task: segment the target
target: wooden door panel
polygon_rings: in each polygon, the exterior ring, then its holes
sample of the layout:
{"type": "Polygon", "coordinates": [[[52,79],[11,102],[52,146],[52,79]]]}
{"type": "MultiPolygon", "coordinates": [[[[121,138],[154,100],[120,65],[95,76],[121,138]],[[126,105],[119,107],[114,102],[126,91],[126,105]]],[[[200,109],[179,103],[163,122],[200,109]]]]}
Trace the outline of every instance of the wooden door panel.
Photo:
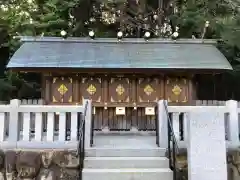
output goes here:
{"type": "Polygon", "coordinates": [[[189,89],[188,88],[188,80],[184,78],[168,78],[166,79],[165,88],[165,96],[168,101],[168,102],[172,103],[170,102],[180,103],[184,103],[188,102],[189,89]]]}
{"type": "Polygon", "coordinates": [[[155,130],[155,116],[146,116],[145,113],[145,108],[138,108],[137,110],[133,110],[133,108],[126,107],[126,115],[124,116],[116,116],[114,107],[110,107],[106,109],[100,107],[96,107],[95,115],[93,115],[94,125],[94,129],[97,130],[101,130],[106,127],[107,127],[111,130],[129,130],[133,127],[143,131],[150,130],[148,131],[155,130]]]}
{"type": "Polygon", "coordinates": [[[128,78],[111,78],[109,83],[108,90],[109,97],[110,103],[120,102],[123,103],[129,103],[130,101],[130,82],[128,78]]]}
{"type": "Polygon", "coordinates": [[[52,95],[52,102],[55,103],[72,103],[73,85],[72,81],[73,82],[72,78],[68,77],[54,77],[52,83],[51,89],[52,95]]]}
{"type": "Polygon", "coordinates": [[[161,89],[160,86],[159,79],[157,78],[140,78],[138,79],[137,88],[137,98],[138,102],[157,102],[159,100],[160,90],[161,89]]]}
{"type": "Polygon", "coordinates": [[[101,78],[93,77],[90,77],[86,78],[82,78],[80,86],[80,94],[82,98],[82,100],[85,99],[91,99],[93,103],[101,103],[103,101],[102,96],[102,90],[103,92],[102,84],[102,80],[101,78]]]}
{"type": "Polygon", "coordinates": [[[115,112],[115,108],[108,108],[108,114],[107,112],[108,118],[107,117],[108,121],[108,128],[111,130],[130,130],[131,128],[131,109],[129,108],[126,109],[126,115],[124,116],[116,116],[115,112]]]}

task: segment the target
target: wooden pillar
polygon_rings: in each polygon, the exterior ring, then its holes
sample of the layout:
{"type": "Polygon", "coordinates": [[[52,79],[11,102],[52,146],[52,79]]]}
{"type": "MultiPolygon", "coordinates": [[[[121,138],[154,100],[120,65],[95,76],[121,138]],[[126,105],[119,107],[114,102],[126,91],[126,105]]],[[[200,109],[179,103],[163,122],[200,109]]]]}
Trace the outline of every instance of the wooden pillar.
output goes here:
{"type": "Polygon", "coordinates": [[[164,94],[164,77],[162,74],[159,78],[159,90],[160,88],[159,93],[159,100],[160,100],[164,99],[165,95],[164,94]]]}
{"type": "Polygon", "coordinates": [[[108,78],[106,74],[105,77],[102,79],[103,83],[103,99],[104,103],[107,103],[108,101],[108,78]]]}
{"type": "Polygon", "coordinates": [[[132,79],[131,88],[132,92],[131,93],[133,106],[134,106],[133,110],[132,119],[131,126],[132,126],[131,128],[135,127],[136,129],[137,127],[137,123],[138,125],[137,120],[138,120],[137,107],[136,107],[138,99],[137,101],[138,94],[137,89],[137,78],[134,76],[132,79]]]}
{"type": "Polygon", "coordinates": [[[43,79],[45,79],[45,89],[44,98],[45,104],[47,104],[51,103],[52,99],[51,98],[51,82],[52,78],[53,77],[47,76],[43,79]]]}
{"type": "Polygon", "coordinates": [[[131,99],[132,103],[136,103],[137,101],[137,87],[136,78],[134,75],[131,82],[131,96],[132,98],[131,99]]]}
{"type": "Polygon", "coordinates": [[[81,103],[81,100],[79,96],[80,92],[80,89],[78,75],[76,79],[75,77],[73,80],[73,102],[76,103],[81,103]]]}
{"type": "Polygon", "coordinates": [[[189,88],[188,86],[189,90],[189,96],[188,94],[189,98],[189,104],[193,105],[197,104],[195,102],[197,98],[196,95],[196,88],[194,80],[194,75],[192,75],[188,78],[188,82],[189,88]]]}
{"type": "Polygon", "coordinates": [[[109,99],[108,96],[108,82],[109,76],[108,78],[106,74],[104,79],[103,77],[103,91],[104,97],[103,95],[104,102],[103,117],[103,127],[104,129],[107,125],[108,127],[108,112],[107,108],[108,104],[107,104],[109,99]]]}

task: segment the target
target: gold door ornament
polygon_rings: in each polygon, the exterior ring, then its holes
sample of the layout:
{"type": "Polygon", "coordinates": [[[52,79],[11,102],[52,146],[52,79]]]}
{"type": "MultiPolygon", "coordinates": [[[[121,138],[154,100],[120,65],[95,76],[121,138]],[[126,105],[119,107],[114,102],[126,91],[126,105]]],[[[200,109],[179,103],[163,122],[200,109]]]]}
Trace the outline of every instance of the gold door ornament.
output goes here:
{"type": "Polygon", "coordinates": [[[95,94],[97,89],[96,88],[93,84],[90,84],[88,88],[87,87],[87,91],[90,95],[94,95],[95,94]]]}
{"type": "Polygon", "coordinates": [[[130,96],[129,98],[130,93],[130,89],[129,80],[128,78],[111,78],[111,81],[109,82],[108,89],[108,100],[111,102],[118,102],[125,103],[130,101],[130,96]]]}
{"type": "Polygon", "coordinates": [[[52,87],[51,85],[52,93],[52,102],[54,103],[58,103],[62,102],[67,103],[72,103],[73,99],[72,95],[73,87],[72,88],[73,79],[70,77],[53,77],[52,82],[52,87]]]}
{"type": "Polygon", "coordinates": [[[91,77],[82,77],[79,90],[81,91],[79,93],[81,94],[80,99],[81,102],[84,98],[91,99],[93,103],[98,103],[102,102],[103,86],[102,79],[94,76],[93,77],[89,76],[91,77]]]}
{"type": "Polygon", "coordinates": [[[177,96],[179,96],[181,94],[182,90],[178,85],[174,85],[174,86],[172,90],[173,94],[177,96]]]}
{"type": "Polygon", "coordinates": [[[149,84],[145,86],[144,91],[148,96],[152,94],[154,91],[154,90],[149,84]]]}
{"type": "Polygon", "coordinates": [[[72,96],[70,96],[68,100],[69,104],[70,103],[74,100],[72,100],[72,96]]]}
{"type": "Polygon", "coordinates": [[[185,96],[182,102],[185,103],[187,102],[187,97],[185,96]]]}
{"type": "Polygon", "coordinates": [[[52,100],[54,103],[58,102],[54,96],[53,95],[52,100]]]}
{"type": "Polygon", "coordinates": [[[166,84],[166,98],[167,98],[169,102],[181,103],[185,103],[188,102],[188,92],[189,94],[188,80],[184,78],[182,78],[178,77],[180,78],[175,78],[167,79],[166,84]]]}
{"type": "Polygon", "coordinates": [[[63,84],[61,84],[58,89],[58,92],[62,95],[63,95],[68,91],[67,87],[63,84]]]}
{"type": "Polygon", "coordinates": [[[150,77],[148,78],[140,78],[138,79],[138,83],[136,88],[137,92],[137,101],[140,102],[154,102],[158,100],[161,92],[160,91],[161,88],[159,87],[160,85],[160,81],[159,83],[160,78],[158,77],[150,77]]]}
{"type": "Polygon", "coordinates": [[[118,95],[122,95],[125,91],[125,90],[122,84],[119,84],[116,89],[116,91],[118,95]]]}

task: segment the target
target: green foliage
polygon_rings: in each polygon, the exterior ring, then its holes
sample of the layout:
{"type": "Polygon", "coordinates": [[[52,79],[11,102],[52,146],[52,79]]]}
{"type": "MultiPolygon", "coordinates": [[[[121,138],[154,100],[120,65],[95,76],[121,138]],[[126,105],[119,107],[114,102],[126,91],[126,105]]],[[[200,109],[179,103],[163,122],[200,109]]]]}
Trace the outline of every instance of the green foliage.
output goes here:
{"type": "Polygon", "coordinates": [[[177,0],[175,2],[178,6],[179,12],[171,16],[172,21],[174,25],[180,27],[180,36],[186,38],[191,38],[193,34],[197,38],[201,38],[203,34],[206,21],[208,21],[211,23],[207,29],[204,37],[209,38],[218,39],[223,41],[218,45],[220,49],[237,71],[240,70],[239,66],[240,48],[240,13],[238,8],[240,4],[240,2],[233,0],[189,0],[185,1],[177,0]]]}
{"type": "MultiPolygon", "coordinates": [[[[174,17],[175,23],[180,27],[181,33],[182,36],[190,38],[193,34],[198,38],[200,38],[206,21],[210,21],[210,27],[209,25],[208,31],[212,32],[211,36],[213,36],[216,38],[221,38],[222,40],[222,34],[223,27],[225,27],[229,25],[235,26],[236,24],[227,20],[231,19],[235,19],[236,15],[235,13],[235,9],[229,5],[230,4],[226,1],[220,0],[211,1],[213,0],[190,0],[182,2],[181,2],[179,6],[179,11],[174,17]]],[[[224,29],[226,34],[227,33],[232,33],[229,31],[225,31],[228,29],[224,29]]],[[[211,38],[213,37],[208,37],[211,38]]]]}
{"type": "Polygon", "coordinates": [[[64,29],[65,30],[69,30],[72,22],[70,12],[79,2],[78,0],[74,0],[70,1],[66,0],[58,1],[60,0],[48,0],[43,3],[39,5],[39,10],[36,15],[34,21],[33,25],[32,23],[33,29],[34,29],[36,34],[39,34],[44,33],[44,35],[49,36],[60,36],[60,31],[64,29]]]}
{"type": "Polygon", "coordinates": [[[239,48],[240,50],[240,40],[239,42],[240,36],[240,16],[238,13],[236,16],[226,19],[225,18],[223,24],[226,25],[222,27],[222,33],[221,31],[222,38],[224,41],[233,46],[235,46],[239,48]]]}
{"type": "MultiPolygon", "coordinates": [[[[4,1],[0,6],[0,17],[2,17],[0,20],[0,41],[0,48],[8,47],[9,55],[9,59],[16,50],[20,46],[20,42],[13,37],[26,35],[29,36],[43,35],[48,36],[60,36],[60,30],[67,30],[70,37],[74,31],[71,30],[74,24],[74,19],[70,13],[80,2],[79,0],[71,0],[70,2],[67,0],[48,0],[40,1],[28,0],[14,1],[10,0],[8,1],[4,1]]],[[[23,76],[16,73],[11,72],[7,72],[0,80],[0,100],[8,100],[14,98],[32,98],[39,95],[40,87],[39,85],[40,81],[36,79],[28,81],[28,75],[23,76]],[[37,83],[33,82],[37,80],[37,83]]]]}
{"type": "Polygon", "coordinates": [[[28,82],[25,81],[23,77],[22,77],[17,73],[12,72],[8,71],[10,72],[6,72],[5,77],[1,78],[0,79],[0,100],[3,101],[8,101],[11,99],[15,98],[19,99],[26,98],[34,98],[34,96],[35,96],[37,95],[35,94],[40,92],[40,88],[38,84],[30,81],[28,82]]]}

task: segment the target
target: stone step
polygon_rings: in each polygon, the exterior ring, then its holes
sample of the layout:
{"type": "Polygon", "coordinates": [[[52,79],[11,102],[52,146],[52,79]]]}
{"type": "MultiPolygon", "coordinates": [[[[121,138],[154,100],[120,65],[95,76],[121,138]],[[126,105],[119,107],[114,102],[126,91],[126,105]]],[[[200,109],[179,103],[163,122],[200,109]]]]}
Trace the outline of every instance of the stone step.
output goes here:
{"type": "Polygon", "coordinates": [[[85,168],[84,170],[83,168],[83,174],[82,179],[85,180],[95,180],[93,179],[102,180],[149,180],[172,180],[173,178],[173,173],[170,169],[166,168],[158,168],[142,169],[144,168],[138,169],[134,169],[136,168],[130,169],[131,168],[123,169],[89,169],[85,168]]]}
{"type": "Polygon", "coordinates": [[[94,131],[94,136],[100,136],[98,135],[103,136],[151,136],[156,137],[156,131],[140,131],[135,128],[134,128],[129,131],[115,131],[105,130],[105,129],[101,131],[94,131]]]}
{"type": "Polygon", "coordinates": [[[86,157],[84,161],[84,168],[103,169],[107,169],[126,168],[167,168],[169,167],[169,163],[168,158],[164,157],[86,157]]]}
{"type": "Polygon", "coordinates": [[[85,152],[86,152],[85,155],[87,157],[165,157],[166,151],[166,149],[164,148],[125,148],[113,147],[111,148],[87,148],[85,152]]]}

